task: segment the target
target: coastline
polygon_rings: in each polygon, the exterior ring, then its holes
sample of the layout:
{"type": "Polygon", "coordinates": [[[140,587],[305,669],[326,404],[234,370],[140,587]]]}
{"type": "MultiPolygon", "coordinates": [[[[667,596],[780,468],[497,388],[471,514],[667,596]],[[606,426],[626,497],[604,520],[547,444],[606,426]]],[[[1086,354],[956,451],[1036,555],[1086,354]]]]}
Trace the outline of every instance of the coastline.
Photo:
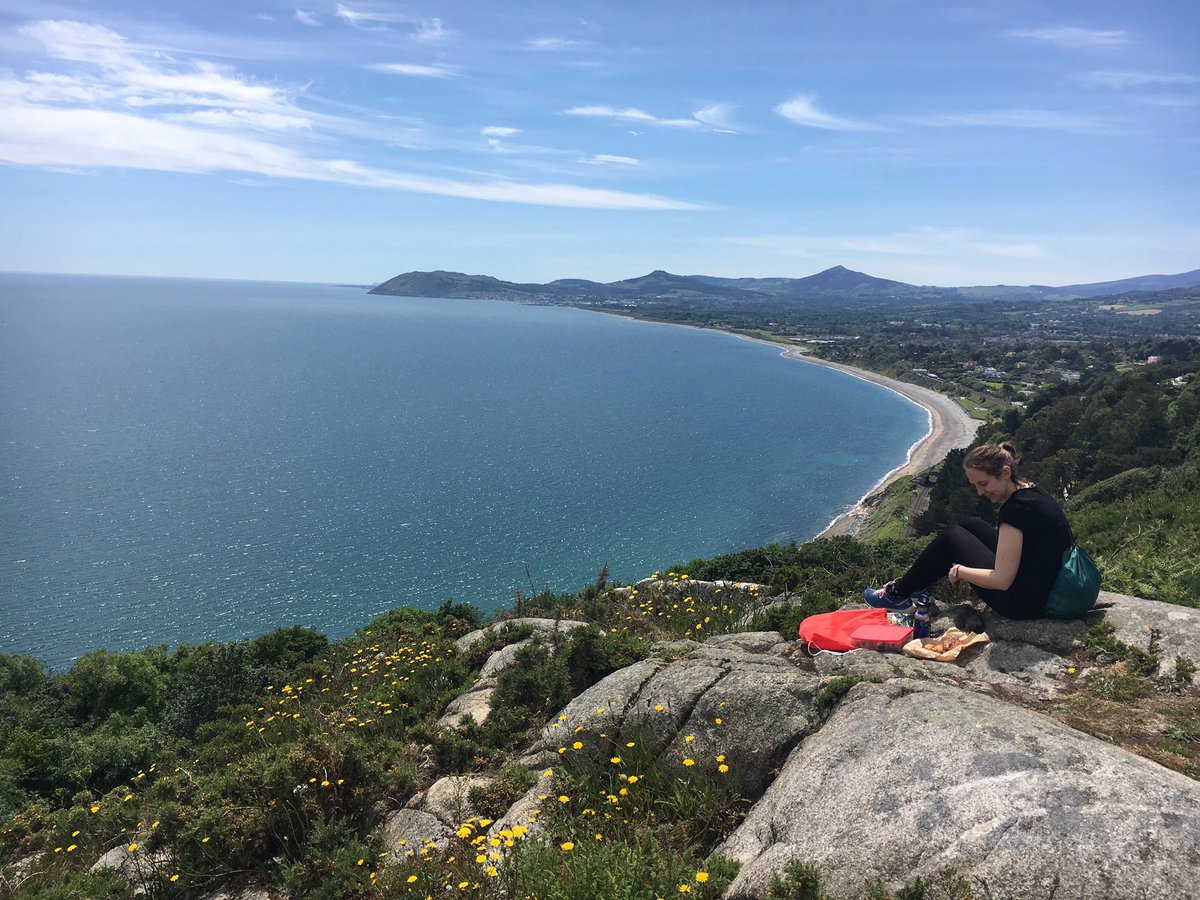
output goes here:
{"type": "MultiPolygon", "coordinates": [[[[909,449],[906,462],[885,474],[854,506],[835,517],[814,539],[827,538],[845,534],[854,535],[859,531],[887,488],[901,477],[920,473],[941,462],[951,450],[970,446],[982,422],[971,417],[949,397],[936,391],[841,363],[823,360],[797,348],[783,348],[781,355],[786,358],[834,369],[884,387],[925,409],[928,416],[929,431],[909,449]]],[[[778,348],[783,345],[770,341],[734,332],[725,332],[742,338],[778,348]]]]}
{"type": "Polygon", "coordinates": [[[857,534],[890,485],[901,477],[918,474],[941,462],[951,450],[970,446],[983,422],[973,418],[951,398],[934,390],[845,364],[820,359],[798,348],[785,346],[777,342],[729,330],[685,323],[634,318],[611,310],[589,310],[627,319],[721,333],[776,348],[784,358],[834,369],[888,389],[924,409],[928,417],[929,428],[925,435],[910,447],[906,462],[888,472],[855,504],[834,517],[824,529],[809,540],[857,534]]]}
{"type": "Polygon", "coordinates": [[[781,353],[784,357],[839,370],[845,373],[882,386],[902,396],[925,409],[929,417],[929,431],[910,448],[906,462],[887,473],[852,508],[833,519],[816,538],[826,538],[844,534],[856,534],[889,486],[901,477],[920,473],[941,462],[951,450],[970,446],[982,422],[971,417],[952,399],[936,391],[843,364],[819,359],[798,350],[789,349],[781,353]]]}

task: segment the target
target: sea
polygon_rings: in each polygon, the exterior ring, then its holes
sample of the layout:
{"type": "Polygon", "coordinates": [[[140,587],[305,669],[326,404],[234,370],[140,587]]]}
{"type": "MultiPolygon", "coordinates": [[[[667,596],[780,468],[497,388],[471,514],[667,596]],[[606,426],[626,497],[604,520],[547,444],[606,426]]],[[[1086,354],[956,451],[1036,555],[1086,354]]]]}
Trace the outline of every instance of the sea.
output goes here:
{"type": "Polygon", "coordinates": [[[341,638],[390,608],[469,602],[488,612],[512,605],[515,591],[579,591],[606,565],[614,582],[628,583],[687,561],[765,544],[811,539],[900,464],[929,428],[926,411],[885,388],[834,370],[783,358],[778,348],[725,334],[566,308],[489,301],[374,296],[361,286],[0,273],[0,653],[33,655],[60,672],[85,652],[241,639],[297,623],[341,638]]]}

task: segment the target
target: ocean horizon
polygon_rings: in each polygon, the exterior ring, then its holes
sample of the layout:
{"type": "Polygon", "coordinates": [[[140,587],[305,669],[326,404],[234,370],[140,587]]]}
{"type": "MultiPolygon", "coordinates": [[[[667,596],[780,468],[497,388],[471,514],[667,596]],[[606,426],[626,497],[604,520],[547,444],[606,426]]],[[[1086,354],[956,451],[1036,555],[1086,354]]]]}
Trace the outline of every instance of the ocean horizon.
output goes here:
{"type": "Polygon", "coordinates": [[[606,565],[614,582],[632,582],[666,566],[768,543],[810,540],[899,465],[928,430],[927,412],[886,388],[835,370],[782,358],[780,349],[727,334],[571,309],[490,301],[382,297],[355,286],[104,276],[0,275],[0,602],[6,623],[0,653],[31,653],[58,670],[89,650],[235,640],[297,623],[340,638],[390,608],[469,601],[487,612],[511,605],[514,591],[578,591],[606,565]]]}

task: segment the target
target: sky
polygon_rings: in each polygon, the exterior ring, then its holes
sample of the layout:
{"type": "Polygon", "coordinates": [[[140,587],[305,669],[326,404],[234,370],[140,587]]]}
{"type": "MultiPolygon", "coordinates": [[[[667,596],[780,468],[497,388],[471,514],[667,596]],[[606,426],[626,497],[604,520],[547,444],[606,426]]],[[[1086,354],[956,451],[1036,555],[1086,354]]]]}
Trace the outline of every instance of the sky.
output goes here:
{"type": "Polygon", "coordinates": [[[1200,4],[1194,0],[790,0],[786,2],[502,0],[307,0],[301,5],[263,0],[0,0],[0,270],[207,277],[369,284],[406,271],[444,269],[528,283],[578,277],[610,282],[660,269],[683,275],[803,277],[836,265],[910,283],[945,285],[1082,283],[1200,268],[1200,4]]]}

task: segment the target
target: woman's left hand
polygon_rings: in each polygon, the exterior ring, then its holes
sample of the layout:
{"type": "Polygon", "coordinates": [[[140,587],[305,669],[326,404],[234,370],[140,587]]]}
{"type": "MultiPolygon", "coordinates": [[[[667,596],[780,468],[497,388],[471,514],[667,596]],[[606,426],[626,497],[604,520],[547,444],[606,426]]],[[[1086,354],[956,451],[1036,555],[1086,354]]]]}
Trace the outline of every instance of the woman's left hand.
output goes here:
{"type": "Polygon", "coordinates": [[[952,585],[957,585],[960,579],[959,574],[959,564],[955,564],[950,567],[948,574],[948,579],[952,585]]]}

